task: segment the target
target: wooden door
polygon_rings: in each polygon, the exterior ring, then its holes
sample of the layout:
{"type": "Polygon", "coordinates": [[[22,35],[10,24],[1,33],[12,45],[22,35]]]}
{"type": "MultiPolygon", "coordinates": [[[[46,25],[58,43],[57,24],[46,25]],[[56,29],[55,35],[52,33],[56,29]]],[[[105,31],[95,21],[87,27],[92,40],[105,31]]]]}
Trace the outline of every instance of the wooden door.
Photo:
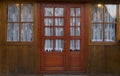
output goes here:
{"type": "Polygon", "coordinates": [[[39,64],[40,64],[39,68],[41,73],[80,73],[85,71],[85,56],[84,43],[84,9],[83,5],[79,5],[61,4],[41,4],[39,10],[40,16],[39,20],[40,18],[39,35],[39,64]]]}

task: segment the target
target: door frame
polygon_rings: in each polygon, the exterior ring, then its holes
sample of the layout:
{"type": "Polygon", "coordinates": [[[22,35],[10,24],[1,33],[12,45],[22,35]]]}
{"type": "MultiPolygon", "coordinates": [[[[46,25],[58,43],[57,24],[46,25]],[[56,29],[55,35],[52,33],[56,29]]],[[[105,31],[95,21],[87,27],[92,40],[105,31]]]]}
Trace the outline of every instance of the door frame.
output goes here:
{"type": "Polygon", "coordinates": [[[88,46],[88,32],[87,34],[88,30],[87,25],[88,25],[88,21],[87,16],[88,18],[88,14],[87,10],[88,12],[87,7],[89,5],[85,4],[80,4],[81,5],[84,7],[84,12],[85,14],[83,18],[84,19],[83,23],[84,21],[84,30],[83,34],[84,32],[83,37],[84,37],[83,40],[84,42],[83,43],[84,47],[83,45],[85,52],[84,50],[83,56],[84,54],[84,58],[82,58],[83,60],[82,59],[83,63],[82,63],[84,67],[83,70],[84,71],[76,72],[75,71],[73,72],[68,71],[64,72],[65,71],[60,72],[48,71],[41,71],[42,67],[41,69],[41,64],[44,64],[41,62],[42,58],[41,56],[44,54],[41,52],[43,45],[42,46],[43,42],[42,44],[43,39],[41,42],[42,37],[44,33],[43,32],[43,27],[42,29],[43,24],[41,24],[43,19],[40,17],[43,17],[41,14],[42,5],[45,4],[43,5],[48,4],[62,5],[66,5],[67,4],[69,6],[75,5],[79,5],[79,4],[63,3],[64,4],[58,3],[41,3],[39,4],[38,5],[38,16],[39,14],[38,22],[39,20],[38,25],[39,25],[38,28],[38,73],[41,73],[45,74],[43,73],[47,74],[46,73],[50,74],[61,73],[77,74],[86,73],[87,71],[87,52],[88,48],[87,50],[88,46]],[[40,32],[41,34],[42,35],[39,34],[40,32]],[[42,31],[39,31],[40,30],[42,31]]]}

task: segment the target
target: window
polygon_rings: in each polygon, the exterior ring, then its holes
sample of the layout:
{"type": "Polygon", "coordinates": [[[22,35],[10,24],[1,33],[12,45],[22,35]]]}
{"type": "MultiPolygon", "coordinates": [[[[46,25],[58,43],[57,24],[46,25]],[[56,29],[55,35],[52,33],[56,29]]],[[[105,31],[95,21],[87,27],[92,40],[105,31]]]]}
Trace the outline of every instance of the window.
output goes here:
{"type": "Polygon", "coordinates": [[[44,36],[45,36],[44,39],[44,50],[47,52],[51,52],[55,51],[58,52],[62,52],[64,49],[64,42],[63,38],[64,34],[64,8],[62,7],[45,7],[44,10],[45,14],[44,12],[44,33],[45,31],[44,36]]]}
{"type": "Polygon", "coordinates": [[[80,51],[80,40],[81,36],[80,35],[81,31],[80,33],[81,26],[80,22],[81,24],[80,19],[81,21],[81,13],[80,15],[81,11],[80,13],[80,8],[70,8],[70,51],[72,52],[76,51],[80,51]]]}
{"type": "Polygon", "coordinates": [[[7,8],[7,41],[10,42],[29,42],[33,41],[33,26],[34,24],[33,19],[34,21],[33,14],[33,5],[31,4],[9,4],[7,8]]]}
{"type": "Polygon", "coordinates": [[[99,6],[95,5],[94,5],[92,9],[92,29],[91,27],[92,31],[92,35],[91,38],[92,42],[115,42],[115,37],[116,39],[115,35],[116,37],[115,31],[116,33],[115,29],[116,31],[116,17],[117,9],[117,5],[113,5],[106,4],[104,5],[99,6]]]}

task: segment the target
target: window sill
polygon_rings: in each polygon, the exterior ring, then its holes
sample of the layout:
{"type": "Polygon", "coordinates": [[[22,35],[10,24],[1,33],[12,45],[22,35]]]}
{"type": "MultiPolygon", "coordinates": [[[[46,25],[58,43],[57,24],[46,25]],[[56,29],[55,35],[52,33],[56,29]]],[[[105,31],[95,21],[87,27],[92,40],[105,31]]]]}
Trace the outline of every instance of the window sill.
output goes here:
{"type": "Polygon", "coordinates": [[[118,45],[118,42],[116,41],[114,42],[89,42],[89,45],[118,45]]]}
{"type": "Polygon", "coordinates": [[[6,42],[3,44],[11,46],[16,46],[29,45],[36,45],[36,43],[34,42],[6,42]]]}

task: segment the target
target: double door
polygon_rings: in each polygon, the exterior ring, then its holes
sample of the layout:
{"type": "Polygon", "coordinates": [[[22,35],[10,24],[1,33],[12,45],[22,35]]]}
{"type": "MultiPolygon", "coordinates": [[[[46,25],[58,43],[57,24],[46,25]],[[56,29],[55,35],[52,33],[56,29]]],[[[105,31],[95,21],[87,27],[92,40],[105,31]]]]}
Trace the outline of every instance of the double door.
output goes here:
{"type": "Polygon", "coordinates": [[[41,4],[39,8],[40,8],[39,11],[40,16],[39,35],[39,72],[44,73],[78,73],[85,72],[86,70],[86,63],[85,54],[86,50],[85,50],[84,27],[84,5],[63,4],[41,4]]]}

